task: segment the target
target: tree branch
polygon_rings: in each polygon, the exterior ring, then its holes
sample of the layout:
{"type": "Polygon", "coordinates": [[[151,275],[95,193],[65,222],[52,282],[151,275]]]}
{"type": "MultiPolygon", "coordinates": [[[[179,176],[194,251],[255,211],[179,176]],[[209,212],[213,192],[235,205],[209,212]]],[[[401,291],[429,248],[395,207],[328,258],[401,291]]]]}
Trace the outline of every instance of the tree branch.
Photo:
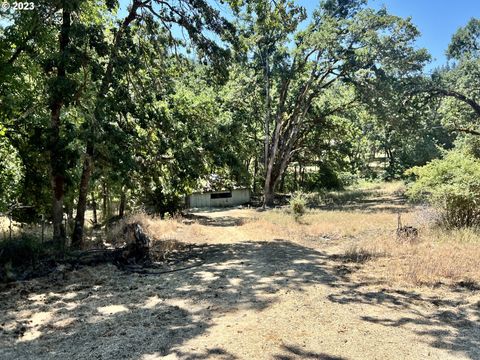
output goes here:
{"type": "Polygon", "coordinates": [[[466,128],[455,128],[450,131],[452,131],[461,132],[477,136],[480,136],[480,131],[475,130],[466,128]]]}
{"type": "Polygon", "coordinates": [[[457,99],[469,105],[475,112],[479,117],[480,115],[480,104],[478,103],[474,100],[456,91],[437,88],[429,91],[432,93],[435,93],[443,96],[452,97],[457,99]]]}

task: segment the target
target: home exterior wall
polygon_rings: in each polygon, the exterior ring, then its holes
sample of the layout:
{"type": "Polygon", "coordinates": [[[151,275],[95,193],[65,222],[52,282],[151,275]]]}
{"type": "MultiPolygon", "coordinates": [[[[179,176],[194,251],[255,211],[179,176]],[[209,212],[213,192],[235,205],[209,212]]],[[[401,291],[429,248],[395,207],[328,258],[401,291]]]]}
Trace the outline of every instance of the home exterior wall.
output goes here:
{"type": "Polygon", "coordinates": [[[186,197],[186,206],[189,208],[198,208],[221,207],[227,207],[241,205],[248,203],[250,200],[250,189],[235,189],[231,191],[223,191],[200,193],[195,193],[191,195],[186,197]]]}

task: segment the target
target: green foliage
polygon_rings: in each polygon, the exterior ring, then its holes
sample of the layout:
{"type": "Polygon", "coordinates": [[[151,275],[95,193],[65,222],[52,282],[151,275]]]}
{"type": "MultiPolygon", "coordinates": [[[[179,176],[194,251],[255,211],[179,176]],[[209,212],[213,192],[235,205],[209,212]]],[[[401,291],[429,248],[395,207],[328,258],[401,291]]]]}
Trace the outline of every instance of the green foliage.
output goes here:
{"type": "Polygon", "coordinates": [[[0,241],[0,267],[8,266],[16,267],[21,265],[34,263],[38,258],[42,250],[42,245],[38,239],[32,236],[23,235],[21,236],[14,236],[11,240],[7,239],[0,241]]]}
{"type": "Polygon", "coordinates": [[[19,194],[20,194],[24,171],[22,162],[16,149],[9,143],[7,139],[0,134],[0,211],[5,211],[11,203],[15,202],[19,194]]]}
{"type": "Polygon", "coordinates": [[[304,180],[301,186],[303,190],[308,192],[317,191],[324,189],[330,190],[333,189],[341,189],[343,186],[338,174],[332,166],[328,164],[320,164],[318,171],[312,172],[307,172],[304,177],[304,180]]]}
{"type": "Polygon", "coordinates": [[[476,226],[480,225],[480,161],[470,154],[456,150],[446,153],[442,159],[433,160],[426,165],[421,167],[414,167],[406,172],[407,175],[413,175],[417,178],[407,191],[408,196],[413,200],[420,201],[426,201],[441,212],[442,216],[443,224],[448,227],[463,227],[476,226]]]}
{"type": "Polygon", "coordinates": [[[480,19],[472,18],[465,27],[459,28],[452,38],[447,51],[447,55],[455,61],[447,66],[437,69],[431,77],[429,86],[432,93],[438,95],[438,103],[439,101],[438,113],[444,126],[459,137],[463,137],[466,134],[473,134],[478,137],[480,133],[480,101],[479,103],[480,90],[480,19]]]}
{"type": "Polygon", "coordinates": [[[355,185],[359,182],[360,178],[359,174],[346,171],[340,171],[338,172],[337,173],[337,177],[339,181],[340,187],[336,189],[339,189],[349,187],[355,185]]]}
{"type": "Polygon", "coordinates": [[[480,19],[472,18],[465,27],[460,27],[454,35],[453,34],[452,40],[447,49],[447,54],[450,58],[459,59],[465,56],[471,56],[478,57],[480,54],[480,19]]]}
{"type": "Polygon", "coordinates": [[[163,217],[164,216],[172,216],[182,209],[184,205],[184,198],[182,192],[171,190],[165,189],[161,187],[158,187],[154,189],[149,189],[140,199],[144,208],[147,213],[154,214],[159,214],[163,217]]]}
{"type": "Polygon", "coordinates": [[[297,221],[306,213],[307,207],[307,200],[306,195],[300,192],[296,192],[292,197],[289,202],[290,208],[296,221],[297,221]]]}

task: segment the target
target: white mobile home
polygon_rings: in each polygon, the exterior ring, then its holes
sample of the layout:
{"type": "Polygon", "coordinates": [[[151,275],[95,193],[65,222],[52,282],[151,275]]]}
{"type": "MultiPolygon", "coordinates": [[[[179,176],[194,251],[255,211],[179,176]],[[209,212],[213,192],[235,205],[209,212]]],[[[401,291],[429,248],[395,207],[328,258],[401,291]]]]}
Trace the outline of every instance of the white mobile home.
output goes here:
{"type": "Polygon", "coordinates": [[[186,197],[186,204],[187,208],[203,208],[226,207],[242,205],[250,202],[250,189],[232,189],[234,190],[216,191],[207,192],[199,193],[201,192],[194,193],[186,197]]]}

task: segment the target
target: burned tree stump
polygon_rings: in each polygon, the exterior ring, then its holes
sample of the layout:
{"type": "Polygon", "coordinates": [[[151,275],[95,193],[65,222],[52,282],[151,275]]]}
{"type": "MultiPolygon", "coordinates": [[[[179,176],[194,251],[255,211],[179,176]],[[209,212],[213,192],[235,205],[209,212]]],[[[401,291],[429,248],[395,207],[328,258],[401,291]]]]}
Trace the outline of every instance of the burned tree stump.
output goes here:
{"type": "Polygon", "coordinates": [[[145,234],[140,224],[138,223],[134,223],[132,224],[127,224],[124,228],[123,233],[127,243],[127,245],[122,249],[120,261],[124,260],[123,261],[127,263],[147,262],[150,261],[150,253],[149,253],[151,241],[149,237],[145,234]]]}
{"type": "Polygon", "coordinates": [[[132,223],[124,226],[122,235],[125,245],[121,247],[113,249],[95,249],[83,251],[77,251],[69,253],[64,259],[59,262],[66,263],[73,265],[93,265],[110,262],[119,265],[137,264],[148,265],[150,262],[150,252],[151,240],[145,233],[139,223],[132,223]]]}
{"type": "Polygon", "coordinates": [[[401,213],[398,213],[397,228],[396,232],[397,236],[397,239],[402,240],[407,240],[405,239],[413,240],[417,238],[418,236],[418,229],[412,226],[403,226],[402,224],[401,217],[401,213]]]}

